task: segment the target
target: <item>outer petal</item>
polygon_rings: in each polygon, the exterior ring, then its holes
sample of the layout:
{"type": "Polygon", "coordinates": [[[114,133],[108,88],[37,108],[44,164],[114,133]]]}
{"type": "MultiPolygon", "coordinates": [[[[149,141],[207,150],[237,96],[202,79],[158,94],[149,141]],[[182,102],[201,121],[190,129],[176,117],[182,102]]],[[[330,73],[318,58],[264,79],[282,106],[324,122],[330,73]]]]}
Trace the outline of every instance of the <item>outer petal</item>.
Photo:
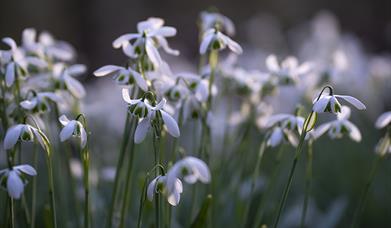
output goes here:
{"type": "Polygon", "coordinates": [[[6,37],[1,40],[8,45],[9,47],[10,45],[11,50],[15,50],[17,49],[17,45],[15,41],[11,38],[10,37],[6,37]]]}
{"type": "Polygon", "coordinates": [[[283,133],[281,128],[278,127],[274,129],[270,137],[267,142],[268,145],[272,147],[274,147],[280,144],[283,138],[283,133]]]}
{"type": "Polygon", "coordinates": [[[238,43],[234,41],[229,37],[221,33],[220,33],[225,42],[228,46],[230,50],[237,54],[242,54],[243,51],[241,47],[238,43]]]}
{"type": "Polygon", "coordinates": [[[155,37],[158,41],[159,45],[169,54],[177,56],[179,55],[179,51],[177,50],[172,49],[168,44],[167,40],[163,37],[157,36],[159,37],[155,37]]]}
{"type": "Polygon", "coordinates": [[[73,65],[67,68],[67,72],[71,75],[75,76],[78,75],[85,73],[87,71],[87,67],[85,65],[81,64],[77,64],[73,65]]]}
{"type": "Polygon", "coordinates": [[[174,192],[170,193],[169,192],[168,198],[168,202],[173,206],[175,206],[179,204],[180,198],[180,194],[182,193],[183,189],[182,182],[178,179],[176,179],[174,192]]]}
{"type": "Polygon", "coordinates": [[[119,48],[125,43],[129,42],[129,41],[134,39],[140,37],[140,34],[135,33],[131,33],[129,34],[125,34],[119,37],[113,41],[112,46],[115,48],[119,48]]]}
{"type": "Polygon", "coordinates": [[[16,63],[12,62],[8,64],[6,70],[6,76],[5,74],[6,83],[7,87],[8,87],[12,86],[15,80],[15,64],[16,63]]]}
{"type": "Polygon", "coordinates": [[[21,165],[15,166],[13,168],[14,170],[18,170],[22,172],[31,176],[33,176],[37,175],[37,174],[36,170],[31,166],[26,164],[25,165],[21,165]]]}
{"type": "Polygon", "coordinates": [[[277,59],[278,58],[274,55],[269,55],[266,59],[266,65],[269,71],[274,72],[278,72],[280,69],[277,59]]]}
{"type": "Polygon", "coordinates": [[[87,144],[87,133],[82,124],[80,123],[79,122],[80,132],[81,144],[81,148],[85,148],[85,147],[87,144]]]}
{"type": "Polygon", "coordinates": [[[154,45],[152,40],[150,39],[152,38],[146,38],[145,49],[146,47],[146,52],[149,58],[156,68],[157,67],[161,65],[162,60],[159,53],[157,49],[154,45]]]}
{"type": "Polygon", "coordinates": [[[21,179],[18,175],[16,171],[13,170],[9,172],[7,182],[7,189],[10,196],[15,199],[19,199],[24,189],[24,185],[21,179]]]}
{"type": "Polygon", "coordinates": [[[140,99],[131,99],[129,93],[129,89],[127,88],[123,88],[122,91],[122,96],[125,102],[126,102],[132,105],[135,104],[139,103],[142,100],[140,99]]]}
{"type": "Polygon", "coordinates": [[[148,186],[147,191],[147,196],[148,200],[152,201],[154,196],[156,192],[156,188],[157,180],[162,176],[160,175],[158,176],[152,180],[148,186]]]}
{"type": "Polygon", "coordinates": [[[264,127],[268,128],[272,127],[272,126],[281,121],[287,118],[292,115],[286,114],[275,114],[277,115],[273,115],[269,117],[268,117],[266,126],[264,127]]]}
{"type": "Polygon", "coordinates": [[[198,174],[198,178],[199,178],[201,182],[205,183],[209,183],[211,178],[211,175],[208,167],[205,162],[195,157],[187,157],[186,160],[188,162],[191,164],[193,170],[196,170],[198,174]]]}
{"type": "Polygon", "coordinates": [[[344,124],[349,130],[349,135],[351,139],[357,142],[360,142],[362,138],[361,134],[359,130],[354,124],[349,121],[346,120],[344,123],[344,124]]]}
{"type": "Polygon", "coordinates": [[[65,116],[67,115],[61,115],[59,118],[60,123],[64,126],[65,126],[71,121],[65,116]]]}
{"type": "Polygon", "coordinates": [[[357,109],[362,110],[366,109],[366,107],[362,102],[355,98],[351,96],[343,95],[335,95],[335,97],[338,97],[343,99],[351,104],[357,108],[357,109]]]}
{"type": "Polygon", "coordinates": [[[147,91],[148,90],[148,86],[146,81],[145,80],[142,76],[142,75],[135,71],[130,68],[129,69],[129,70],[133,77],[136,83],[143,91],[147,91]]]}
{"type": "Polygon", "coordinates": [[[151,125],[150,124],[150,120],[148,118],[144,118],[144,119],[140,121],[136,129],[134,137],[134,142],[137,144],[141,143],[145,138],[148,132],[151,125]]]}
{"type": "Polygon", "coordinates": [[[319,127],[313,130],[313,135],[315,139],[319,138],[322,135],[327,131],[328,131],[331,126],[331,123],[326,123],[319,126],[319,127]]]}
{"type": "Polygon", "coordinates": [[[327,105],[328,105],[330,98],[329,96],[325,96],[321,97],[317,102],[316,100],[313,106],[313,111],[319,113],[325,112],[323,111],[325,110],[327,105]]]}
{"type": "Polygon", "coordinates": [[[203,37],[200,47],[199,51],[201,55],[206,53],[208,48],[210,44],[214,38],[215,36],[214,32],[206,32],[206,33],[203,37]]]}
{"type": "Polygon", "coordinates": [[[77,98],[79,99],[83,98],[86,94],[86,92],[83,86],[80,82],[69,75],[65,75],[64,77],[64,81],[67,86],[68,90],[77,98]]]}
{"type": "Polygon", "coordinates": [[[94,72],[93,74],[98,77],[105,76],[115,73],[120,70],[125,68],[122,67],[113,65],[107,65],[105,66],[104,66],[95,71],[94,72]]]}
{"type": "Polygon", "coordinates": [[[391,122],[391,111],[387,111],[389,112],[386,112],[379,116],[378,119],[377,119],[375,124],[376,128],[380,128],[379,129],[384,127],[390,124],[391,122]]]}
{"type": "Polygon", "coordinates": [[[68,139],[72,136],[75,130],[77,123],[75,120],[70,121],[61,131],[60,134],[60,140],[63,142],[68,139]]]}
{"type": "Polygon", "coordinates": [[[155,30],[154,30],[149,34],[147,35],[156,36],[171,37],[176,35],[177,31],[174,27],[166,26],[159,28],[155,30]]]}
{"type": "Polygon", "coordinates": [[[32,110],[37,104],[37,99],[33,99],[31,100],[27,100],[20,102],[20,106],[27,110],[32,110]]]}
{"type": "Polygon", "coordinates": [[[347,106],[342,106],[341,108],[341,112],[339,113],[337,113],[337,118],[340,120],[345,120],[349,119],[351,113],[351,109],[347,106]]]}
{"type": "Polygon", "coordinates": [[[17,143],[17,141],[19,138],[22,128],[26,125],[21,124],[17,124],[19,125],[16,125],[7,130],[6,137],[5,135],[4,142],[4,148],[5,150],[10,149],[17,143]]]}
{"type": "Polygon", "coordinates": [[[167,128],[168,133],[174,137],[179,137],[180,135],[180,131],[178,126],[177,123],[173,117],[172,117],[166,112],[162,110],[160,110],[164,123],[167,128]]]}

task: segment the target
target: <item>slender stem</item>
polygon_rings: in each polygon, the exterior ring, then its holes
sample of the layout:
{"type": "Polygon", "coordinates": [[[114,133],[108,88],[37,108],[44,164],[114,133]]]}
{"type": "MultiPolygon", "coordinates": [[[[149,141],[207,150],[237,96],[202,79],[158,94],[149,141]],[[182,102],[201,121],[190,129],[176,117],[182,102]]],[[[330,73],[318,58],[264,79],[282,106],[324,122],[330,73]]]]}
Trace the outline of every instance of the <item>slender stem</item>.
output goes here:
{"type": "Polygon", "coordinates": [[[359,226],[360,219],[364,209],[368,195],[371,186],[374,180],[374,178],[380,163],[382,162],[388,149],[390,145],[390,140],[386,137],[390,137],[389,136],[388,132],[384,138],[383,138],[380,149],[380,154],[376,154],[376,158],[374,160],[372,165],[371,170],[366,183],[357,208],[354,215],[353,220],[351,227],[355,228],[359,226]]]}
{"type": "MultiPolygon", "coordinates": [[[[156,123],[154,127],[153,144],[154,154],[155,162],[155,166],[157,166],[161,163],[159,163],[160,159],[159,157],[160,139],[160,123],[156,123]]],[[[162,227],[160,225],[160,195],[161,194],[157,193],[155,195],[155,217],[156,227],[158,228],[162,227]]],[[[160,175],[159,174],[159,170],[157,168],[156,170],[156,176],[160,175]]]]}
{"type": "Polygon", "coordinates": [[[262,198],[258,208],[260,210],[257,214],[254,220],[254,223],[256,228],[261,227],[261,226],[263,215],[266,209],[267,204],[266,204],[268,199],[270,198],[270,195],[273,191],[277,177],[280,171],[282,155],[285,147],[284,145],[281,145],[276,157],[274,168],[272,175],[268,182],[267,187],[264,194],[263,193],[262,198]]]}
{"type": "MultiPolygon", "coordinates": [[[[36,207],[36,203],[37,181],[37,177],[35,176],[33,177],[32,190],[32,200],[31,205],[32,203],[31,214],[31,221],[30,228],[35,228],[36,207]]],[[[36,144],[34,144],[33,147],[33,160],[35,169],[38,170],[38,160],[36,144]]]]}
{"type": "MultiPolygon", "coordinates": [[[[180,138],[174,138],[172,155],[172,159],[170,160],[174,161],[179,157],[178,155],[179,139],[180,138]]],[[[178,122],[178,126],[180,130],[181,129],[183,122],[183,116],[184,106],[183,101],[179,110],[178,122]]]]}
{"type": "MultiPolygon", "coordinates": [[[[130,203],[130,191],[132,172],[133,168],[134,152],[134,141],[130,139],[130,147],[129,162],[127,171],[125,189],[124,194],[124,198],[121,210],[120,225],[119,227],[124,227],[125,223],[125,216],[127,212],[128,206],[130,203]]],[[[131,131],[132,133],[130,138],[133,138],[134,130],[137,126],[137,121],[133,121],[135,122],[132,122],[131,131]]]]}
{"type": "Polygon", "coordinates": [[[9,196],[10,202],[10,206],[11,222],[11,227],[14,228],[15,228],[15,221],[14,206],[14,200],[10,197],[9,196]]]}
{"type": "Polygon", "coordinates": [[[57,228],[56,208],[56,207],[54,191],[53,171],[52,164],[52,157],[50,152],[48,152],[47,161],[48,174],[49,190],[49,194],[51,207],[52,223],[52,227],[57,228]]]}
{"type": "Polygon", "coordinates": [[[146,199],[146,196],[147,184],[149,180],[149,174],[147,174],[143,185],[142,192],[140,197],[140,201],[139,208],[137,224],[137,228],[141,228],[142,222],[142,217],[143,213],[144,203],[146,199]]]}
{"type": "Polygon", "coordinates": [[[306,174],[305,193],[304,202],[302,210],[302,213],[300,227],[303,228],[304,228],[305,224],[307,210],[310,196],[311,192],[312,175],[313,171],[312,172],[313,162],[313,141],[311,138],[308,143],[307,157],[306,174]]]}
{"type": "Polygon", "coordinates": [[[22,198],[22,202],[21,202],[24,209],[26,222],[26,226],[30,226],[31,220],[30,221],[30,216],[29,209],[27,204],[25,195],[23,193],[22,198]]]}
{"type": "Polygon", "coordinates": [[[247,203],[245,207],[244,214],[244,224],[245,224],[247,228],[249,224],[250,208],[253,197],[255,185],[257,180],[259,176],[261,162],[266,148],[266,140],[264,139],[261,144],[260,147],[257,158],[254,170],[252,176],[251,186],[250,191],[249,199],[251,199],[247,203]]]}
{"type": "Polygon", "coordinates": [[[82,151],[82,155],[84,174],[84,185],[85,195],[84,214],[84,226],[85,228],[89,228],[90,211],[89,202],[89,155],[88,146],[86,146],[82,151]]]}

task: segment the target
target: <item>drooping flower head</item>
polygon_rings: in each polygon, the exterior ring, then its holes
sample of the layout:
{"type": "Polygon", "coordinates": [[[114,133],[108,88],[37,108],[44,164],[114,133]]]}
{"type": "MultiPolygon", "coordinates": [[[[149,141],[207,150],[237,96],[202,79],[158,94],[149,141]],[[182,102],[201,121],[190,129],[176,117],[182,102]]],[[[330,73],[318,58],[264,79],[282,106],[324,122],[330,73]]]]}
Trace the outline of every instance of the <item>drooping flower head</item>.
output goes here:
{"type": "Polygon", "coordinates": [[[28,142],[33,142],[35,138],[41,145],[45,150],[44,136],[45,137],[42,132],[38,129],[28,124],[18,124],[13,126],[8,129],[4,139],[4,149],[6,150],[10,149],[14,147],[18,141],[18,140],[28,142]]]}
{"type": "Polygon", "coordinates": [[[53,78],[56,90],[57,89],[69,91],[70,95],[71,94],[78,99],[79,99],[83,98],[86,94],[85,88],[84,87],[79,81],[74,78],[76,75],[76,77],[85,73],[87,69],[85,65],[81,64],[77,64],[69,66],[64,65],[66,64],[61,63],[57,63],[53,65],[53,78]]]}
{"type": "Polygon", "coordinates": [[[235,27],[232,21],[232,20],[225,16],[220,13],[216,12],[202,11],[200,14],[200,23],[201,31],[204,32],[208,30],[209,29],[213,28],[217,25],[221,30],[221,31],[225,31],[227,34],[231,36],[235,34],[235,27]]]}
{"type": "Polygon", "coordinates": [[[19,199],[21,196],[24,190],[25,185],[27,184],[27,180],[25,175],[35,176],[37,174],[35,169],[29,165],[18,165],[11,168],[12,169],[7,168],[7,169],[0,170],[0,186],[7,191],[10,197],[14,199],[19,199]]]}
{"type": "Polygon", "coordinates": [[[64,127],[60,133],[60,139],[63,143],[66,140],[70,139],[72,136],[81,138],[80,139],[81,147],[84,148],[87,144],[87,133],[84,126],[83,125],[79,120],[70,120],[64,115],[63,115],[59,117],[60,124],[61,123],[64,127]]]}
{"type": "Polygon", "coordinates": [[[227,47],[233,52],[237,54],[241,54],[243,51],[240,45],[229,37],[221,32],[217,29],[216,28],[212,28],[208,30],[203,34],[201,45],[199,50],[200,54],[204,54],[209,50],[216,50],[220,51],[226,48],[227,47]]]}
{"type": "Polygon", "coordinates": [[[381,129],[387,127],[387,131],[385,135],[378,143],[375,149],[376,153],[377,153],[381,156],[383,156],[391,153],[391,134],[389,126],[391,125],[391,110],[380,115],[376,121],[375,126],[376,128],[381,129]]]}
{"type": "Polygon", "coordinates": [[[362,110],[366,109],[366,106],[360,101],[358,99],[351,96],[343,95],[333,95],[332,93],[328,95],[321,95],[319,99],[315,99],[313,103],[313,111],[319,113],[325,112],[336,113],[341,112],[341,105],[337,98],[340,98],[346,101],[355,107],[360,110],[362,110]]]}
{"type": "Polygon", "coordinates": [[[166,196],[168,201],[170,205],[175,206],[179,204],[180,199],[180,195],[183,191],[183,186],[181,180],[177,178],[175,182],[174,188],[170,191],[169,192],[166,186],[167,178],[166,176],[159,175],[150,182],[147,189],[147,198],[151,201],[152,201],[154,196],[156,193],[160,193],[166,196]]]}
{"type": "Polygon", "coordinates": [[[57,103],[60,102],[60,97],[54,93],[50,92],[41,92],[37,93],[33,92],[31,97],[29,97],[25,100],[20,103],[20,106],[24,109],[30,111],[34,113],[42,113],[50,110],[50,105],[47,100],[50,100],[57,103]]]}

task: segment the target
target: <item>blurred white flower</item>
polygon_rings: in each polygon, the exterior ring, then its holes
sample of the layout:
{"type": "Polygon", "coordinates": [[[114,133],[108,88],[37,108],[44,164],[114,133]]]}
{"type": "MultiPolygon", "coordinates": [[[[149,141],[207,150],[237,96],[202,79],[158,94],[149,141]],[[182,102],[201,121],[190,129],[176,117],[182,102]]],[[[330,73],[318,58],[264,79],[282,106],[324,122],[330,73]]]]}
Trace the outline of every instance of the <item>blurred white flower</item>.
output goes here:
{"type": "Polygon", "coordinates": [[[219,13],[215,12],[212,12],[204,11],[200,13],[200,18],[201,22],[200,24],[202,33],[208,30],[217,26],[223,31],[224,31],[229,35],[231,36],[235,34],[235,27],[231,19],[219,13]]]}
{"type": "Polygon", "coordinates": [[[226,48],[227,47],[233,52],[237,54],[241,54],[243,51],[240,45],[229,37],[225,35],[216,29],[215,28],[211,28],[204,33],[203,36],[199,51],[201,55],[202,54],[204,54],[209,50],[207,49],[214,50],[222,50],[226,48]]]}
{"type": "Polygon", "coordinates": [[[18,140],[25,141],[33,142],[36,137],[36,139],[45,150],[45,146],[43,137],[43,133],[38,130],[38,129],[27,124],[18,124],[13,126],[8,129],[4,139],[4,149],[7,150],[13,148],[18,141],[18,140]]]}
{"type": "Polygon", "coordinates": [[[56,79],[59,85],[57,85],[58,89],[63,89],[67,90],[75,97],[79,99],[83,98],[86,94],[86,92],[84,86],[77,80],[72,77],[74,76],[78,76],[86,72],[86,66],[82,64],[78,64],[72,65],[67,67],[64,63],[56,63],[53,67],[53,75],[54,79],[56,79]]]}
{"type": "Polygon", "coordinates": [[[64,127],[60,133],[60,140],[63,142],[69,139],[73,136],[78,137],[80,137],[81,143],[81,148],[84,148],[87,144],[87,133],[83,125],[80,121],[76,120],[70,120],[64,115],[63,115],[59,117],[60,124],[61,123],[64,127]]]}
{"type": "Polygon", "coordinates": [[[330,138],[334,139],[338,138],[342,138],[343,135],[347,135],[353,140],[357,142],[361,141],[361,134],[359,130],[353,123],[348,120],[350,116],[351,111],[349,107],[345,106],[341,106],[341,112],[337,114],[337,119],[327,123],[324,123],[314,130],[314,138],[318,138],[326,132],[328,132],[330,138]]]}
{"type": "Polygon", "coordinates": [[[287,128],[283,128],[279,126],[275,126],[272,130],[271,134],[268,137],[267,142],[267,146],[274,147],[275,147],[287,141],[288,142],[293,146],[296,147],[298,144],[298,140],[296,135],[291,130],[287,128]]]}
{"type": "Polygon", "coordinates": [[[269,128],[277,124],[283,128],[289,129],[292,130],[296,130],[300,133],[301,133],[304,123],[304,119],[303,117],[290,114],[282,114],[284,113],[280,114],[271,115],[268,119],[265,127],[268,128],[269,128]]]}
{"type": "Polygon", "coordinates": [[[341,98],[351,104],[355,107],[360,110],[362,110],[366,109],[366,106],[360,101],[358,99],[351,96],[343,95],[320,95],[322,96],[318,99],[314,99],[313,104],[313,111],[318,113],[327,112],[336,113],[341,112],[341,105],[337,99],[337,98],[341,98]]]}
{"type": "Polygon", "coordinates": [[[0,170],[0,183],[3,188],[6,189],[10,197],[14,199],[19,199],[21,196],[24,190],[24,188],[27,183],[27,181],[24,175],[36,176],[37,175],[36,171],[32,166],[28,165],[18,165],[11,168],[12,169],[7,168],[7,169],[0,170]]]}
{"type": "Polygon", "coordinates": [[[148,87],[147,83],[140,73],[137,72],[130,68],[130,67],[126,68],[119,66],[112,65],[108,65],[102,67],[95,71],[94,70],[94,75],[98,77],[105,76],[112,76],[115,81],[120,85],[131,85],[135,84],[140,88],[145,91],[147,91],[148,87]]]}
{"type": "Polygon", "coordinates": [[[167,173],[166,178],[167,178],[166,183],[167,188],[169,192],[175,192],[177,188],[177,179],[182,179],[186,182],[190,184],[194,184],[198,180],[204,183],[209,183],[211,179],[211,175],[208,167],[205,162],[195,157],[189,156],[175,163],[167,173]]]}
{"type": "Polygon", "coordinates": [[[122,90],[123,99],[129,104],[129,111],[140,118],[144,118],[138,123],[135,133],[134,139],[135,143],[141,143],[144,139],[149,130],[152,126],[152,122],[161,116],[163,123],[166,128],[167,132],[174,137],[179,137],[180,133],[178,125],[174,118],[165,111],[163,109],[167,101],[163,98],[156,106],[153,106],[147,102],[147,99],[137,99],[135,100],[130,98],[129,91],[127,88],[122,90]]]}
{"type": "Polygon", "coordinates": [[[387,111],[389,112],[385,112],[378,117],[378,119],[377,119],[375,124],[376,128],[380,129],[385,127],[389,125],[391,122],[391,111],[387,111]]]}
{"type": "Polygon", "coordinates": [[[176,28],[168,26],[164,26],[164,20],[160,18],[149,18],[145,21],[139,22],[137,26],[138,33],[133,33],[125,34],[113,41],[113,48],[122,48],[124,54],[132,58],[136,58],[145,53],[156,68],[161,65],[162,61],[161,57],[158,51],[158,48],[161,47],[169,54],[175,55],[179,55],[179,51],[171,49],[168,44],[166,37],[171,37],[176,35],[176,28]],[[133,40],[137,40],[132,43],[129,42],[133,40]]]}
{"type": "Polygon", "coordinates": [[[40,92],[38,93],[34,93],[33,96],[21,102],[20,105],[23,109],[28,110],[34,112],[43,112],[50,111],[50,105],[47,100],[48,99],[52,101],[57,103],[61,100],[59,96],[54,93],[50,92],[40,92]]]}
{"type": "Polygon", "coordinates": [[[269,71],[272,75],[277,76],[278,80],[281,84],[286,85],[284,84],[296,83],[299,81],[300,77],[305,75],[309,73],[312,69],[312,64],[309,62],[305,62],[300,65],[299,66],[298,60],[294,57],[290,56],[288,57],[279,64],[276,56],[274,55],[269,55],[266,59],[266,65],[269,71]]]}
{"type": "Polygon", "coordinates": [[[180,199],[180,195],[183,191],[183,189],[182,182],[177,178],[175,181],[174,187],[171,192],[166,189],[166,184],[167,178],[168,177],[159,175],[156,178],[152,180],[148,186],[147,191],[147,198],[151,201],[152,201],[155,194],[160,193],[165,194],[170,205],[175,206],[179,204],[180,199]]]}

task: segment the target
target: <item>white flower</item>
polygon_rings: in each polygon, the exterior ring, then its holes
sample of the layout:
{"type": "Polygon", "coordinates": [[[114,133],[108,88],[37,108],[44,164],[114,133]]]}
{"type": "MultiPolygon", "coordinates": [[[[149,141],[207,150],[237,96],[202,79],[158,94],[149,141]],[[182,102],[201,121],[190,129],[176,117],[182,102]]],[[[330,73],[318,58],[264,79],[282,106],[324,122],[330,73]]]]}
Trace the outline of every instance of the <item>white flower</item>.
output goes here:
{"type": "Polygon", "coordinates": [[[126,68],[119,66],[112,65],[108,65],[100,68],[94,72],[94,75],[98,77],[105,76],[112,76],[116,82],[120,85],[131,85],[135,84],[143,90],[146,91],[148,90],[148,86],[146,81],[145,80],[142,76],[142,75],[130,68],[131,67],[126,68]]]}
{"type": "Polygon", "coordinates": [[[167,196],[167,201],[173,206],[175,206],[179,204],[180,199],[180,195],[183,191],[183,189],[182,182],[177,178],[175,182],[175,185],[171,192],[166,189],[166,180],[167,180],[166,176],[162,176],[160,175],[153,179],[148,186],[147,191],[147,198],[151,201],[152,201],[155,194],[157,193],[161,193],[167,196]]]}
{"type": "Polygon", "coordinates": [[[226,48],[228,45],[228,48],[232,51],[237,54],[241,54],[243,51],[240,45],[234,41],[229,37],[225,35],[213,27],[212,29],[207,30],[203,35],[202,41],[199,50],[200,54],[204,54],[209,50],[207,49],[216,50],[222,50],[226,48]]]}
{"type": "Polygon", "coordinates": [[[203,183],[209,183],[211,179],[211,175],[208,167],[205,162],[195,157],[189,156],[179,161],[174,164],[168,172],[166,176],[167,180],[166,181],[166,185],[169,192],[174,192],[177,188],[177,179],[182,179],[189,184],[193,184],[199,180],[203,183]]]}
{"type": "Polygon", "coordinates": [[[231,36],[235,34],[235,28],[233,22],[227,17],[219,13],[215,12],[210,12],[204,11],[200,13],[201,25],[201,30],[204,31],[215,27],[216,25],[223,30],[226,31],[227,34],[231,36]]]}
{"type": "Polygon", "coordinates": [[[87,133],[83,125],[80,121],[76,120],[70,120],[64,115],[63,115],[59,117],[60,124],[61,123],[64,127],[60,133],[60,139],[63,143],[66,139],[67,140],[73,136],[80,137],[81,143],[81,147],[84,148],[87,144],[87,133]]]}
{"type": "Polygon", "coordinates": [[[268,128],[272,127],[274,125],[279,124],[282,128],[286,128],[292,130],[298,130],[299,133],[301,133],[304,123],[304,119],[303,117],[290,114],[278,114],[268,117],[267,122],[265,127],[268,128]]]}
{"type": "Polygon", "coordinates": [[[60,84],[61,89],[65,89],[69,91],[73,96],[79,99],[83,98],[86,94],[86,92],[84,86],[77,80],[72,77],[74,76],[78,76],[86,72],[86,68],[85,65],[79,64],[72,65],[68,67],[64,66],[66,65],[62,63],[58,63],[53,66],[53,74],[54,78],[58,80],[60,84]]]}
{"type": "Polygon", "coordinates": [[[267,142],[267,146],[275,147],[286,141],[288,141],[291,145],[296,147],[298,144],[298,140],[295,134],[290,130],[286,128],[282,128],[282,127],[277,126],[273,128],[272,132],[269,136],[267,142]]]}
{"type": "Polygon", "coordinates": [[[349,135],[349,137],[353,140],[357,142],[361,141],[361,134],[359,130],[353,123],[348,120],[350,116],[351,111],[349,107],[345,106],[342,106],[341,111],[341,112],[337,114],[337,119],[327,123],[321,125],[317,128],[314,130],[314,134],[315,138],[318,138],[326,132],[328,131],[329,136],[333,139],[337,138],[341,138],[344,134],[349,135]]]}
{"type": "Polygon", "coordinates": [[[379,129],[383,128],[387,126],[391,123],[391,111],[387,111],[389,112],[386,112],[380,115],[376,121],[375,126],[379,129]]]}
{"type": "Polygon", "coordinates": [[[0,171],[0,182],[1,186],[5,188],[8,192],[9,196],[14,199],[19,199],[24,191],[24,187],[27,183],[27,181],[23,174],[26,174],[32,176],[33,176],[37,175],[36,170],[32,167],[29,165],[18,165],[13,167],[11,168],[13,169],[8,169],[8,168],[0,171]]]}
{"type": "Polygon", "coordinates": [[[318,113],[327,112],[336,113],[341,112],[341,105],[337,98],[341,98],[351,104],[355,107],[360,110],[362,110],[366,109],[366,107],[362,102],[355,98],[351,96],[343,95],[321,95],[320,99],[319,100],[315,99],[313,103],[313,111],[318,113]]]}
{"type": "Polygon", "coordinates": [[[162,60],[158,51],[158,48],[161,47],[169,54],[175,55],[179,55],[179,51],[171,49],[168,44],[166,37],[171,37],[176,35],[176,28],[168,26],[164,26],[164,20],[159,18],[150,18],[145,21],[139,22],[137,26],[138,33],[133,33],[125,34],[114,40],[113,45],[114,48],[122,48],[124,53],[128,56],[132,58],[138,58],[141,54],[146,53],[146,54],[155,67],[160,67],[162,60]],[[135,40],[133,44],[129,42],[135,40]]]}
{"type": "Polygon", "coordinates": [[[138,123],[135,133],[134,139],[136,143],[141,143],[144,139],[149,130],[152,126],[151,122],[155,121],[158,116],[161,116],[163,123],[166,128],[168,133],[174,137],[179,137],[180,133],[178,125],[174,118],[172,117],[165,111],[163,109],[167,101],[163,98],[155,107],[149,104],[146,99],[131,99],[129,93],[129,89],[123,89],[122,92],[123,98],[129,105],[129,111],[140,118],[144,118],[138,123]]]}
{"type": "Polygon", "coordinates": [[[38,129],[27,124],[18,124],[9,128],[4,139],[4,149],[7,150],[13,148],[18,141],[18,140],[25,141],[33,142],[35,138],[36,138],[43,148],[45,149],[45,145],[43,137],[43,133],[38,130],[38,129]]]}
{"type": "Polygon", "coordinates": [[[299,66],[298,60],[294,57],[291,56],[286,58],[286,59],[281,62],[281,65],[279,64],[276,56],[274,55],[269,55],[266,59],[266,65],[271,74],[277,76],[281,84],[288,84],[292,82],[296,82],[299,80],[300,76],[302,76],[309,73],[312,68],[312,64],[308,62],[305,62],[300,65],[299,66]]]}
{"type": "Polygon", "coordinates": [[[50,92],[40,92],[42,93],[37,93],[33,94],[33,96],[21,102],[20,104],[22,107],[24,109],[35,112],[45,112],[49,110],[50,110],[50,106],[47,101],[47,99],[49,99],[54,102],[60,102],[60,97],[54,93],[50,92]]]}

